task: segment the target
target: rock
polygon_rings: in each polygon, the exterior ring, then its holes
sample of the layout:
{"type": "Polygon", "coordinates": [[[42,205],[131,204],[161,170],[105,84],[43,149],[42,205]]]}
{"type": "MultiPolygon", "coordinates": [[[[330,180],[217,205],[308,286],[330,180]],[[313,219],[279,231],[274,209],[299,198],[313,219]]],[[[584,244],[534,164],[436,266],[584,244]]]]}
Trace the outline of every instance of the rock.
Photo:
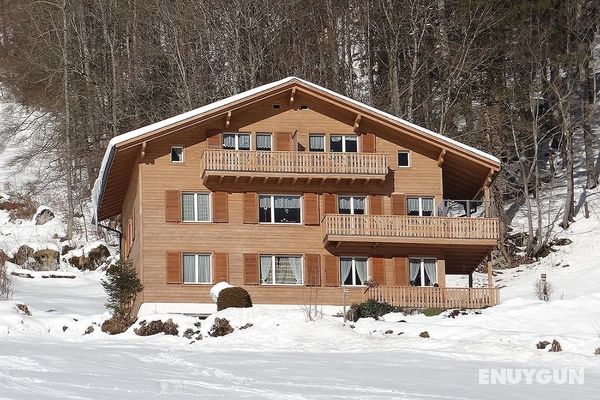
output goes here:
{"type": "Polygon", "coordinates": [[[35,217],[35,221],[36,225],[43,225],[51,220],[55,218],[55,216],[53,212],[48,209],[41,209],[35,217]]]}
{"type": "Polygon", "coordinates": [[[394,333],[393,330],[387,330],[383,333],[389,335],[394,333]]]}
{"type": "Polygon", "coordinates": [[[399,336],[405,333],[403,332],[398,332],[397,336],[398,335],[399,336]]]}
{"type": "Polygon", "coordinates": [[[558,238],[553,241],[552,244],[556,246],[561,246],[570,245],[572,242],[573,241],[567,238],[558,238]]]}
{"type": "Polygon", "coordinates": [[[34,278],[30,273],[14,272],[15,271],[11,272],[11,275],[24,278],[29,278],[33,279],[34,278]]]}
{"type": "Polygon", "coordinates": [[[537,343],[536,346],[537,349],[544,349],[551,343],[547,341],[541,341],[537,343]]]}
{"type": "Polygon", "coordinates": [[[29,266],[32,269],[38,271],[57,271],[59,264],[59,255],[58,251],[49,249],[40,250],[33,253],[32,256],[35,261],[34,263],[30,263],[29,266]]]}
{"type": "Polygon", "coordinates": [[[178,336],[178,325],[173,322],[172,319],[169,319],[165,322],[160,320],[152,321],[144,325],[139,328],[134,329],[134,334],[141,336],[148,336],[155,335],[160,333],[164,333],[165,335],[169,335],[178,336]]]}
{"type": "Polygon", "coordinates": [[[25,315],[30,316],[32,315],[27,305],[23,304],[16,304],[16,307],[19,312],[25,315]]]}
{"type": "Polygon", "coordinates": [[[553,341],[550,348],[549,352],[561,352],[562,350],[562,348],[560,344],[557,340],[553,340],[553,341]]]}
{"type": "Polygon", "coordinates": [[[421,332],[419,335],[421,338],[430,338],[430,336],[428,332],[426,331],[421,332]]]}
{"type": "Polygon", "coordinates": [[[71,265],[76,268],[83,271],[88,270],[96,270],[99,266],[103,264],[110,255],[110,252],[106,246],[101,244],[96,247],[90,250],[87,255],[79,256],[73,256],[68,260],[71,265]]]}
{"type": "Polygon", "coordinates": [[[94,327],[91,325],[85,330],[84,335],[92,334],[90,333],[94,332],[94,327]]]}
{"type": "Polygon", "coordinates": [[[600,355],[600,347],[599,347],[595,349],[594,355],[600,355]]]}
{"type": "Polygon", "coordinates": [[[215,337],[224,336],[234,332],[234,330],[231,326],[228,320],[224,318],[215,318],[214,323],[209,332],[210,337],[215,337]]]}
{"type": "Polygon", "coordinates": [[[183,337],[187,338],[188,339],[192,339],[194,334],[195,333],[193,329],[189,328],[183,333],[183,337]]]}
{"type": "Polygon", "coordinates": [[[68,326],[63,326],[62,329],[63,332],[67,332],[65,331],[68,330],[68,326]]]}
{"type": "Polygon", "coordinates": [[[112,316],[111,318],[103,322],[101,326],[102,331],[111,335],[118,334],[125,332],[135,321],[135,319],[130,319],[123,317],[112,316]]]}
{"type": "Polygon", "coordinates": [[[47,278],[60,279],[75,279],[76,277],[77,276],[73,275],[55,274],[51,274],[47,275],[42,275],[42,278],[47,279],[47,278]]]}
{"type": "Polygon", "coordinates": [[[0,267],[2,267],[6,264],[4,263],[9,260],[9,258],[8,256],[4,251],[0,250],[0,267]]]}
{"type": "Polygon", "coordinates": [[[253,324],[251,323],[247,323],[239,328],[240,330],[244,330],[249,328],[253,326],[253,324]]]}
{"type": "Polygon", "coordinates": [[[26,263],[33,254],[34,252],[33,248],[30,247],[26,245],[23,245],[19,247],[19,248],[12,258],[9,261],[17,265],[22,266],[26,263]]]}
{"type": "Polygon", "coordinates": [[[76,249],[73,247],[69,245],[64,245],[61,250],[61,255],[63,256],[67,254],[69,252],[76,249]]]}

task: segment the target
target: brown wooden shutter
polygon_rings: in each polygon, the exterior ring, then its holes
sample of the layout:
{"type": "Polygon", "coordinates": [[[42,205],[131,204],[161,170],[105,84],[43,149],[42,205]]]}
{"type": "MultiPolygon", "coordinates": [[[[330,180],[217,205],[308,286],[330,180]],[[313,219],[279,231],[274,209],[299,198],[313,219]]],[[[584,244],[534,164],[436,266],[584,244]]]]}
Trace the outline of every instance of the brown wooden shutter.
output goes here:
{"type": "Polygon", "coordinates": [[[166,190],[165,193],[165,214],[166,222],[181,222],[182,211],[181,210],[181,195],[180,191],[176,190],[166,190]]]}
{"type": "Polygon", "coordinates": [[[274,136],[275,138],[275,150],[278,151],[292,151],[292,133],[286,132],[276,132],[274,136]]]}
{"type": "Polygon", "coordinates": [[[403,194],[394,194],[391,196],[392,208],[392,214],[395,215],[406,215],[406,196],[403,194]]]}
{"type": "Polygon", "coordinates": [[[369,210],[368,210],[370,215],[383,215],[383,196],[379,195],[370,195],[369,198],[369,210]]]}
{"type": "Polygon", "coordinates": [[[408,286],[408,259],[405,257],[394,257],[394,285],[399,286],[408,286]]]}
{"type": "Polygon", "coordinates": [[[305,254],[305,275],[304,280],[306,286],[321,286],[321,273],[320,258],[321,258],[319,254],[305,254]]]}
{"type": "Polygon", "coordinates": [[[375,153],[376,151],[376,138],[374,134],[372,133],[366,133],[362,135],[361,134],[362,146],[362,152],[367,153],[375,153]]]}
{"type": "Polygon", "coordinates": [[[385,278],[385,258],[375,257],[371,259],[372,273],[372,279],[379,285],[386,285],[385,278]]]}
{"type": "Polygon", "coordinates": [[[243,223],[248,224],[258,224],[258,193],[244,193],[243,198],[243,223]]]}
{"type": "Polygon", "coordinates": [[[218,223],[228,223],[228,192],[220,192],[213,192],[213,222],[218,223]]]}
{"type": "Polygon", "coordinates": [[[338,209],[337,204],[337,195],[328,193],[323,195],[324,210],[324,214],[333,214],[337,213],[338,209]]]}
{"type": "Polygon", "coordinates": [[[214,265],[213,268],[213,283],[223,282],[227,282],[229,278],[228,261],[228,253],[214,253],[213,258],[214,265]]]}
{"type": "Polygon", "coordinates": [[[207,145],[209,149],[220,149],[222,146],[222,141],[221,130],[215,129],[209,129],[206,131],[207,139],[207,145]]]}
{"type": "Polygon", "coordinates": [[[258,254],[254,253],[243,253],[244,273],[244,285],[259,285],[259,258],[258,254]]]}
{"type": "Polygon", "coordinates": [[[325,263],[324,267],[325,271],[325,279],[324,286],[333,287],[340,286],[340,270],[339,261],[338,257],[331,255],[325,255],[324,258],[325,263]]]}
{"type": "Polygon", "coordinates": [[[312,193],[304,193],[304,208],[303,212],[304,220],[305,225],[320,225],[319,208],[319,199],[318,194],[312,193]]]}
{"type": "Polygon", "coordinates": [[[182,282],[182,275],[181,256],[181,252],[166,252],[166,284],[178,284],[182,282]]]}

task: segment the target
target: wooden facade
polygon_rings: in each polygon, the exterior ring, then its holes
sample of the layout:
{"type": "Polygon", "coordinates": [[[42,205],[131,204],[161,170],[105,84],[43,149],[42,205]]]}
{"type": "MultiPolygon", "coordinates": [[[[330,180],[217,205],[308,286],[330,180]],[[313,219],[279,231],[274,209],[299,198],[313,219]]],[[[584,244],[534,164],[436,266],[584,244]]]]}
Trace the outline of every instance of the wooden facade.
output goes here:
{"type": "Polygon", "coordinates": [[[498,169],[497,162],[418,131],[371,115],[370,109],[357,110],[354,104],[331,98],[330,92],[321,92],[298,81],[292,80],[284,85],[243,97],[228,109],[224,107],[124,141],[114,150],[98,203],[98,221],[121,214],[123,230],[122,256],[133,260],[144,285],[140,303],[211,303],[208,292],[214,283],[224,281],[247,288],[255,304],[306,304],[318,294],[318,303],[326,305],[341,305],[344,288],[348,303],[370,296],[364,285],[342,286],[340,258],[351,257],[367,260],[368,278],[380,286],[371,295],[404,306],[479,307],[498,303],[497,292],[481,292],[478,288],[444,291],[446,274],[470,274],[487,256],[498,240],[498,221],[494,218],[469,218],[438,216],[437,206],[446,198],[461,200],[485,196],[491,177],[498,169]],[[302,273],[298,284],[265,284],[260,262],[267,256],[300,256],[302,273]],[[265,195],[299,196],[300,220],[294,223],[264,223],[266,207],[260,208],[265,195]],[[210,208],[208,220],[203,222],[183,221],[183,193],[207,194],[210,208]],[[410,258],[435,260],[435,287],[411,287],[409,265],[410,258]],[[183,256],[197,254],[210,262],[210,279],[204,283],[185,283],[183,256]],[[364,198],[365,215],[340,214],[339,199],[353,196],[364,198]],[[249,150],[223,149],[224,135],[230,133],[250,134],[249,150]],[[410,198],[425,198],[436,207],[433,216],[408,215],[410,198]],[[357,139],[357,152],[332,152],[330,146],[341,134],[357,139]],[[311,136],[324,136],[324,151],[310,151],[311,136]],[[271,136],[271,151],[257,149],[258,136],[271,136]],[[172,163],[172,147],[183,147],[183,159],[172,163]],[[398,152],[408,152],[410,165],[398,166],[398,152]]]}

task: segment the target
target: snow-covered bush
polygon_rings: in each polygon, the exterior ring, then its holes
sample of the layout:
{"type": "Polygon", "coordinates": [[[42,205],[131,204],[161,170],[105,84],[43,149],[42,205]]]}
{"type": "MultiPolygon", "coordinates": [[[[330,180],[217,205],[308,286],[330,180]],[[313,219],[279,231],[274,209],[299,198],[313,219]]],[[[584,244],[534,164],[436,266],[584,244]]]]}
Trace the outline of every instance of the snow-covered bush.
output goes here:
{"type": "Polygon", "coordinates": [[[12,276],[6,270],[6,266],[4,262],[0,262],[0,300],[9,300],[12,296],[12,276]]]}
{"type": "Polygon", "coordinates": [[[356,322],[360,318],[369,318],[369,317],[377,319],[386,314],[393,312],[398,312],[402,310],[397,307],[385,302],[381,302],[373,299],[369,299],[359,304],[353,304],[347,314],[347,319],[356,322]]]}
{"type": "Polygon", "coordinates": [[[252,307],[252,303],[251,298],[248,292],[244,289],[240,287],[229,287],[221,290],[218,296],[217,303],[217,310],[220,311],[230,307],[235,308],[243,308],[252,307]]]}
{"type": "Polygon", "coordinates": [[[540,279],[535,282],[534,289],[534,293],[537,299],[545,301],[549,301],[553,292],[553,288],[550,282],[548,282],[544,279],[540,279]]]}

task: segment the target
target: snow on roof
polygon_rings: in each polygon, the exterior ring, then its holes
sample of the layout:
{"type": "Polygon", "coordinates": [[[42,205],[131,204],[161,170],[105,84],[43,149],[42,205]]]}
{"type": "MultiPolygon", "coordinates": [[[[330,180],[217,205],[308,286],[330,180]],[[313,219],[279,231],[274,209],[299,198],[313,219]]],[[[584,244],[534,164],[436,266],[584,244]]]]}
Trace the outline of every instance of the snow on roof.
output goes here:
{"type": "Polygon", "coordinates": [[[113,156],[116,146],[121,143],[144,135],[151,132],[206,113],[270,89],[295,81],[309,87],[322,92],[388,119],[411,128],[424,134],[458,147],[496,163],[500,163],[499,159],[487,153],[442,135],[360,102],[308,81],[291,76],[286,78],[257,87],[201,107],[114,137],[109,142],[101,164],[98,177],[95,182],[92,192],[92,203],[94,218],[97,224],[98,210],[103,192],[109,166],[113,156]]]}

